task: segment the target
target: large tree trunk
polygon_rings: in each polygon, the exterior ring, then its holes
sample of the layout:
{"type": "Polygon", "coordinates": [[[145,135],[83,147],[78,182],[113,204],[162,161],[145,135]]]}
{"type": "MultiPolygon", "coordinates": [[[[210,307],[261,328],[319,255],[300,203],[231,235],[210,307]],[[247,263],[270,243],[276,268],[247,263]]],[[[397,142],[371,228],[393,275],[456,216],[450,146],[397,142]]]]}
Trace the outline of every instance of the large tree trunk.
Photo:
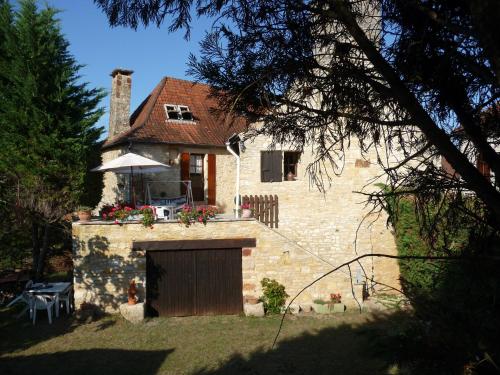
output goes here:
{"type": "Polygon", "coordinates": [[[421,105],[415,96],[400,79],[398,75],[380,53],[372,41],[370,41],[342,0],[334,0],[332,3],[335,14],[344,25],[358,45],[373,65],[395,92],[394,99],[404,108],[408,111],[416,125],[426,137],[430,143],[434,145],[440,153],[462,177],[470,189],[476,193],[493,215],[495,219],[494,226],[500,229],[500,194],[493,186],[452,142],[449,137],[433,120],[421,105]]]}
{"type": "Polygon", "coordinates": [[[43,275],[44,268],[46,255],[47,255],[49,244],[49,234],[50,228],[49,223],[45,223],[44,228],[43,237],[42,248],[41,248],[36,269],[36,274],[35,276],[36,280],[40,280],[43,275]]]}

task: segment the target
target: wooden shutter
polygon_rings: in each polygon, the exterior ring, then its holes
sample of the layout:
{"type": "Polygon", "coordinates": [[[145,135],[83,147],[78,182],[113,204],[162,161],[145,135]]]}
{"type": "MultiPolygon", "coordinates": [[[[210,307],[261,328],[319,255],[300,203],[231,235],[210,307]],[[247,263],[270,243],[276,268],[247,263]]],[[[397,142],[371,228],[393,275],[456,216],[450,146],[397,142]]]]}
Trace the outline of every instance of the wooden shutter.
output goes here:
{"type": "Polygon", "coordinates": [[[261,182],[277,182],[282,181],[282,166],[283,168],[282,151],[261,151],[261,182]]]}
{"type": "Polygon", "coordinates": [[[208,204],[211,205],[215,205],[216,203],[216,156],[213,154],[208,154],[208,204]]]}
{"type": "Polygon", "coordinates": [[[269,151],[262,151],[261,154],[261,182],[270,182],[272,179],[272,161],[271,152],[269,151]]]}
{"type": "MultiPolygon", "coordinates": [[[[181,156],[181,180],[190,180],[190,154],[188,153],[182,153],[181,156]]],[[[181,193],[184,194],[186,193],[186,187],[182,182],[181,184],[181,193]]]]}
{"type": "Polygon", "coordinates": [[[281,182],[283,179],[283,155],[281,151],[273,151],[272,159],[273,167],[273,174],[272,181],[275,182],[281,182]]]}
{"type": "Polygon", "coordinates": [[[490,182],[491,178],[491,171],[489,166],[484,160],[482,156],[483,155],[478,155],[477,164],[477,168],[483,176],[489,180],[490,182]]]}

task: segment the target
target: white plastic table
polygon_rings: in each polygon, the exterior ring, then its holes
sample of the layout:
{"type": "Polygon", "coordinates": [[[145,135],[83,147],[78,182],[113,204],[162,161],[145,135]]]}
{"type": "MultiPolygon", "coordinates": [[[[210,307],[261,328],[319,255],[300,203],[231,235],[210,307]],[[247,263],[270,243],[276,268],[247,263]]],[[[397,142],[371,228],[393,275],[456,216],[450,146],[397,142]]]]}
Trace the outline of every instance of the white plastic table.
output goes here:
{"type": "Polygon", "coordinates": [[[59,300],[59,296],[66,293],[71,287],[71,282],[52,282],[50,283],[37,283],[32,285],[26,292],[33,294],[46,294],[55,295],[56,317],[59,317],[59,309],[60,305],[59,300]]]}

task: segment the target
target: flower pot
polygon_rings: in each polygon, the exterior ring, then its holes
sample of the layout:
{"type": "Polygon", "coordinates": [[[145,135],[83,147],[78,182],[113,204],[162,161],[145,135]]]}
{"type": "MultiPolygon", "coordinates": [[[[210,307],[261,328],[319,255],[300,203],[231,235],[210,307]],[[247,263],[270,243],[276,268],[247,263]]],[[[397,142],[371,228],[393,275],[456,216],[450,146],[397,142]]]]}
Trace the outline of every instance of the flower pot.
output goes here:
{"type": "Polygon", "coordinates": [[[344,313],[346,309],[346,308],[345,304],[341,303],[336,303],[332,305],[332,309],[333,313],[344,313]]]}
{"type": "Polygon", "coordinates": [[[137,302],[137,297],[133,296],[135,297],[128,297],[128,305],[133,305],[137,304],[138,300],[137,302]]]}
{"type": "Polygon", "coordinates": [[[321,304],[313,303],[313,305],[312,307],[315,312],[319,314],[328,314],[332,311],[330,311],[330,306],[327,304],[321,304]]]}
{"type": "Polygon", "coordinates": [[[143,219],[143,215],[141,214],[137,214],[139,215],[132,215],[128,216],[126,220],[129,221],[139,221],[143,219]]]}
{"type": "Polygon", "coordinates": [[[80,221],[85,222],[90,221],[91,219],[91,211],[89,210],[87,211],[78,211],[77,214],[80,221]]]}
{"type": "Polygon", "coordinates": [[[242,213],[241,217],[244,218],[251,218],[252,216],[252,210],[250,209],[242,209],[242,213]]]}

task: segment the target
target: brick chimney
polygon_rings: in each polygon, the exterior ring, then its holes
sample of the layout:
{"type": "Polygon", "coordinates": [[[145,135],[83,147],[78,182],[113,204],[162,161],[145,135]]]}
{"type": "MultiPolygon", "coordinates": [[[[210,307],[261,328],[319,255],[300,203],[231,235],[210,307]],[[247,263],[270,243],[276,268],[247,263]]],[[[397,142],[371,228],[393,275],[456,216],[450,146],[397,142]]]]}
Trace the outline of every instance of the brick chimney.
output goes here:
{"type": "Polygon", "coordinates": [[[112,138],[128,129],[129,129],[130,104],[131,86],[131,76],[133,72],[132,70],[118,68],[113,70],[111,74],[112,80],[112,85],[110,105],[109,127],[108,138],[112,138]]]}

